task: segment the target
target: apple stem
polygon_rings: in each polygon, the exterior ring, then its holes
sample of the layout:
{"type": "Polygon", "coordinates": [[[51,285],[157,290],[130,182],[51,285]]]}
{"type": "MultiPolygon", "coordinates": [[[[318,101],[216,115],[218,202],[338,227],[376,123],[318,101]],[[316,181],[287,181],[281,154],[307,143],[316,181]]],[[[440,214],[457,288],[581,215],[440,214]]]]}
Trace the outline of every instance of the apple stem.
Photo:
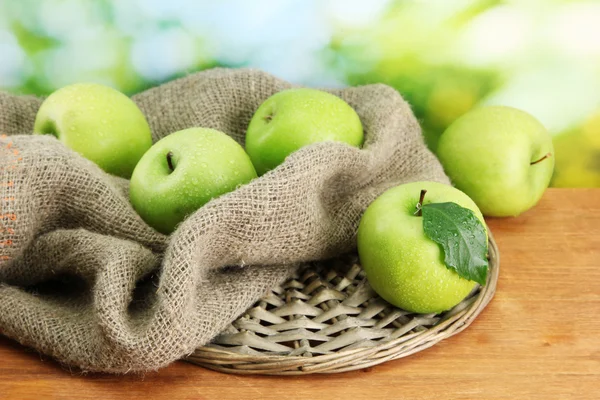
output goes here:
{"type": "Polygon", "coordinates": [[[173,154],[171,151],[169,151],[166,156],[168,166],[171,171],[174,171],[174,167],[172,162],[173,154]]]}
{"type": "Polygon", "coordinates": [[[549,152],[539,159],[530,163],[530,165],[533,165],[538,163],[552,156],[553,155],[549,152]]]}
{"type": "Polygon", "coordinates": [[[417,211],[415,213],[416,216],[422,216],[422,207],[425,195],[427,191],[428,190],[422,189],[420,193],[420,196],[419,201],[416,206],[417,211]]]}

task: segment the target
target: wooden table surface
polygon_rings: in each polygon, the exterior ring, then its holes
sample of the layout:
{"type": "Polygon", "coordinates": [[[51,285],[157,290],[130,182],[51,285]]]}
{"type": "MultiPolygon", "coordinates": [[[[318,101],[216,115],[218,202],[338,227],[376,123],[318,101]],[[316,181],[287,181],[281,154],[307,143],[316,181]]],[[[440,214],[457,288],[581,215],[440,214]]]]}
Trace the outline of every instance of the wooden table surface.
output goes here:
{"type": "Polygon", "coordinates": [[[293,377],[236,376],[214,372],[183,362],[178,362],[157,372],[122,376],[74,373],[43,356],[0,336],[0,399],[225,399],[314,399],[395,399],[399,398],[442,399],[600,399],[600,189],[549,189],[536,207],[519,217],[510,219],[489,219],[488,223],[500,247],[501,267],[496,296],[474,323],[465,331],[417,354],[365,370],[342,374],[293,377]]]}

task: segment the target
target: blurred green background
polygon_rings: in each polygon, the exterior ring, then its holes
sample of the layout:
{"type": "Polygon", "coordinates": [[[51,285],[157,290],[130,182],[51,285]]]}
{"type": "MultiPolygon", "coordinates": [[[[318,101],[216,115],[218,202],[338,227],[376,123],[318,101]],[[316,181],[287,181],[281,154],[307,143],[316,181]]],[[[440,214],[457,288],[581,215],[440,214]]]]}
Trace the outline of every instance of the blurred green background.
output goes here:
{"type": "Polygon", "coordinates": [[[518,107],[536,116],[553,135],[556,149],[556,171],[551,185],[559,187],[600,187],[600,1],[536,0],[506,1],[423,0],[419,1],[372,0],[368,1],[320,0],[227,0],[223,1],[161,0],[0,0],[0,89],[16,93],[47,94],[64,85],[79,81],[92,81],[107,84],[130,94],[192,72],[218,66],[260,68],[292,82],[311,86],[334,87],[382,82],[397,88],[411,104],[422,125],[427,144],[435,151],[437,138],[452,121],[473,107],[482,104],[500,104],[518,107]]]}

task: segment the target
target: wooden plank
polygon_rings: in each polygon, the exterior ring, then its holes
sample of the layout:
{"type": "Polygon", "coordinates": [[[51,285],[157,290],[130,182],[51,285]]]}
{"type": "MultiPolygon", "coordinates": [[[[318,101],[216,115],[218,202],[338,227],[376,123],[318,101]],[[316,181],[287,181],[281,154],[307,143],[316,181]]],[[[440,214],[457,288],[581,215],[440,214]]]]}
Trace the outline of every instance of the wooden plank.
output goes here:
{"type": "Polygon", "coordinates": [[[80,399],[280,399],[285,398],[372,399],[401,398],[442,399],[600,399],[600,226],[600,189],[549,189],[538,206],[518,218],[487,220],[501,250],[501,270],[496,297],[488,307],[466,331],[418,354],[362,371],[333,375],[317,375],[298,377],[235,376],[217,373],[181,361],[159,371],[140,375],[117,376],[101,374],[81,375],[5,338],[0,338],[0,399],[36,399],[41,398],[80,399]]]}

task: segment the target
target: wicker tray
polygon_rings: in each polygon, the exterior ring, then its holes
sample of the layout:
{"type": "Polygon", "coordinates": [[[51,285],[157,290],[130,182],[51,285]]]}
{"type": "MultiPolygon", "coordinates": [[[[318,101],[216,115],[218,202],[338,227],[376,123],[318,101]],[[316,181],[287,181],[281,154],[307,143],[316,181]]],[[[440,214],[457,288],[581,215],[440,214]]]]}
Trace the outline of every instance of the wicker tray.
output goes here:
{"type": "Polygon", "coordinates": [[[486,286],[477,288],[459,305],[442,314],[412,314],[391,305],[382,299],[371,289],[355,256],[347,256],[333,261],[311,264],[301,270],[281,286],[273,289],[208,345],[198,349],[185,360],[198,365],[223,372],[241,374],[294,375],[317,373],[335,373],[365,368],[416,353],[464,330],[488,304],[495,292],[499,271],[499,252],[490,231],[489,238],[490,269],[486,286]]]}

